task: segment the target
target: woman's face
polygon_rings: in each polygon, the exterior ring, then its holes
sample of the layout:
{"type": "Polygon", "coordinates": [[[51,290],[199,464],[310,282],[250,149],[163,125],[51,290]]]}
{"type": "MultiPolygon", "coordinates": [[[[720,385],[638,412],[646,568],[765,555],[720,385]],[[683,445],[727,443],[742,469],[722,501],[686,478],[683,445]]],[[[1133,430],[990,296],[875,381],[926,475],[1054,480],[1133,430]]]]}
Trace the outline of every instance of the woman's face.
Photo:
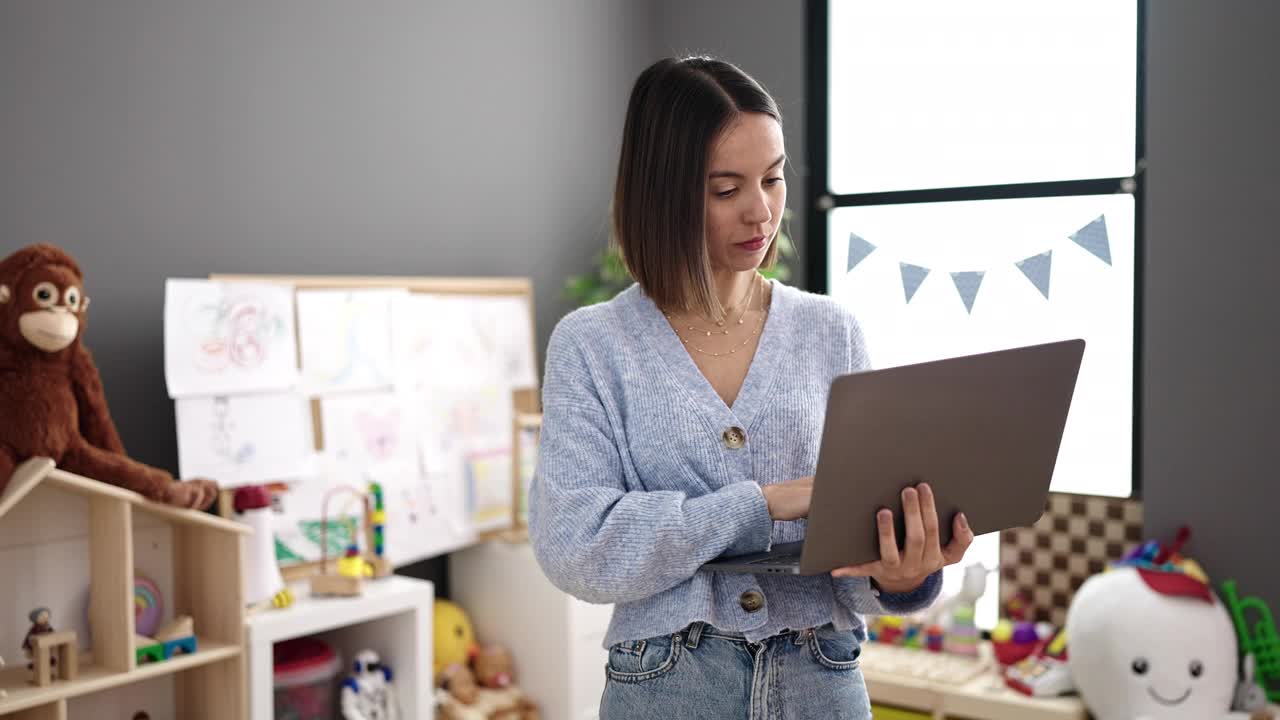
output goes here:
{"type": "Polygon", "coordinates": [[[775,237],[785,205],[786,193],[783,171],[785,157],[783,136],[779,123],[770,116],[759,113],[744,113],[724,130],[712,148],[706,185],[705,233],[712,269],[716,271],[750,271],[759,267],[775,237]]]}

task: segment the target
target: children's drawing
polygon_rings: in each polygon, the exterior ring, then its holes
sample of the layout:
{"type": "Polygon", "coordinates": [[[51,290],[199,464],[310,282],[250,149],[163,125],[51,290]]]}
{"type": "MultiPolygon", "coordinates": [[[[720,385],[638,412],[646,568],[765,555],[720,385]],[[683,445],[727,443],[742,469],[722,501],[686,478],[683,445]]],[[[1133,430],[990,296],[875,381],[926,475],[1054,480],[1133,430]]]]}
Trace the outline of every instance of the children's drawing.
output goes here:
{"type": "Polygon", "coordinates": [[[432,487],[459,499],[474,528],[479,531],[510,526],[513,517],[511,467],[513,417],[511,391],[507,386],[490,384],[476,386],[434,385],[421,389],[415,396],[423,414],[420,445],[424,473],[434,480],[432,487]]]}
{"type": "Polygon", "coordinates": [[[303,290],[297,294],[300,350],[304,385],[308,394],[319,395],[334,392],[390,388],[395,380],[395,365],[392,349],[393,308],[407,293],[403,290],[303,290]]]}
{"type": "Polygon", "coordinates": [[[221,485],[228,487],[305,477],[313,472],[312,453],[313,441],[309,414],[305,399],[293,393],[178,398],[176,412],[180,471],[183,477],[205,477],[217,479],[221,485]]]}
{"type": "Polygon", "coordinates": [[[372,472],[416,472],[418,463],[416,448],[417,437],[416,414],[404,397],[392,391],[329,394],[320,401],[325,458],[343,467],[339,472],[357,475],[340,479],[345,483],[362,483],[361,474],[372,472]]]}
{"type": "Polygon", "coordinates": [[[293,289],[282,285],[171,279],[166,282],[165,325],[166,380],[171,397],[224,394],[289,389],[297,382],[295,335],[293,317],[293,289]]]}
{"type": "Polygon", "coordinates": [[[405,309],[396,328],[396,352],[401,380],[407,387],[418,388],[438,382],[440,378],[465,378],[471,384],[504,384],[511,387],[533,387],[537,385],[531,330],[531,314],[526,298],[511,296],[469,296],[413,294],[404,301],[405,309]]]}

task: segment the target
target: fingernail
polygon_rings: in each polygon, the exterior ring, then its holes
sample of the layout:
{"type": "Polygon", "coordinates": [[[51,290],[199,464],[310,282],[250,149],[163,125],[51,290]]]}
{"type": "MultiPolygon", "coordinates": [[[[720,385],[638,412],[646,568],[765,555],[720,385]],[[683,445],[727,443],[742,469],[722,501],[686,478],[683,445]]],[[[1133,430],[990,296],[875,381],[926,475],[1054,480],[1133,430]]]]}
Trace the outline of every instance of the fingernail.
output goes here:
{"type": "Polygon", "coordinates": [[[969,527],[966,515],[962,511],[959,515],[960,522],[962,527],[968,529],[969,527]]]}
{"type": "Polygon", "coordinates": [[[878,514],[878,519],[884,521],[888,521],[892,519],[892,512],[887,509],[882,509],[878,514]]]}

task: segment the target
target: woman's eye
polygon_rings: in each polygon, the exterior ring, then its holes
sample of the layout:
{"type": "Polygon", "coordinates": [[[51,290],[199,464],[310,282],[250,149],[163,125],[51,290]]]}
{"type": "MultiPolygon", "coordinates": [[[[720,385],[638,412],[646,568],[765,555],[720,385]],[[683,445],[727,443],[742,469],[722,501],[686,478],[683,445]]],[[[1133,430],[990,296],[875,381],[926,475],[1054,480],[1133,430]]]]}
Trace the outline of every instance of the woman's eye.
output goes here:
{"type": "Polygon", "coordinates": [[[736,188],[732,188],[727,190],[719,191],[715,193],[717,197],[726,198],[730,197],[736,190],[736,188]]]}
{"type": "Polygon", "coordinates": [[[768,178],[765,182],[766,185],[772,186],[777,184],[783,182],[783,178],[779,177],[775,177],[773,178],[768,178]]]}

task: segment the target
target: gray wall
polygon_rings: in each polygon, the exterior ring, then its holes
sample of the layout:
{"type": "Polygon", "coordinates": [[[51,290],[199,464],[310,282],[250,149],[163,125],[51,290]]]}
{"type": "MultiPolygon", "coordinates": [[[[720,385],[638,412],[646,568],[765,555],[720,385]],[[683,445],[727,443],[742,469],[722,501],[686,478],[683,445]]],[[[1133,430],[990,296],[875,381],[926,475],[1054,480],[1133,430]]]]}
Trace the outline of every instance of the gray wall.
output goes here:
{"type": "Polygon", "coordinates": [[[1275,76],[1280,60],[1273,29],[1280,26],[1280,4],[1263,0],[1205,3],[1198,0],[1160,0],[1150,3],[1148,45],[1146,291],[1144,477],[1147,515],[1151,532],[1169,537],[1181,523],[1193,525],[1192,550],[1216,579],[1238,578],[1244,591],[1262,596],[1280,614],[1280,577],[1275,554],[1280,547],[1280,467],[1275,450],[1280,439],[1280,302],[1276,295],[1280,256],[1276,209],[1280,191],[1279,97],[1275,76]]]}
{"type": "Polygon", "coordinates": [[[805,73],[806,55],[804,3],[793,0],[654,0],[656,40],[659,56],[708,54],[733,63],[752,76],[768,90],[780,107],[784,122],[784,139],[789,159],[787,171],[788,205],[793,211],[790,229],[799,256],[793,264],[796,273],[790,280],[791,285],[805,286],[804,259],[808,246],[805,231],[805,204],[808,170],[805,160],[805,73]]]}
{"type": "Polygon", "coordinates": [[[165,395],[162,367],[163,278],[227,272],[530,276],[535,284],[539,348],[568,306],[559,294],[566,274],[583,271],[605,239],[606,216],[628,90],[652,54],[652,7],[632,0],[541,0],[537,2],[292,0],[207,2],[159,0],[9,0],[0,8],[0,257],[28,242],[51,241],[72,251],[86,271],[94,312],[86,340],[98,359],[114,414],[131,453],[146,462],[177,469],[172,403],[165,395]]]}

